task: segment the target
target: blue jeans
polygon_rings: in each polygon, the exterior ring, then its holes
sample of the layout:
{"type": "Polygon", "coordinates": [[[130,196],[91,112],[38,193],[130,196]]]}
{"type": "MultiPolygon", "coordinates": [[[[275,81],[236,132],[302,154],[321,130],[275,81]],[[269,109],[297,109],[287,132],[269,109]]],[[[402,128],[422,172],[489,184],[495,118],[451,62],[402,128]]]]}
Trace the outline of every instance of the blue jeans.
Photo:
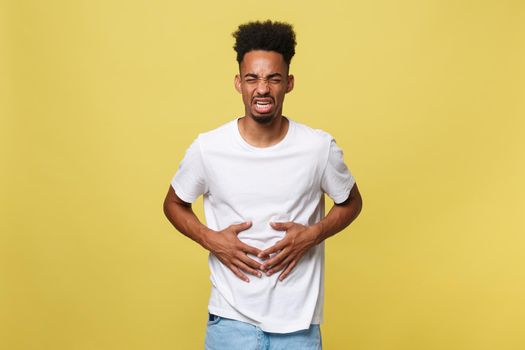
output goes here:
{"type": "Polygon", "coordinates": [[[316,324],[312,324],[309,329],[290,333],[271,333],[262,331],[259,327],[243,322],[213,315],[209,315],[206,332],[205,347],[206,350],[277,350],[281,349],[290,350],[322,350],[320,327],[316,324]]]}

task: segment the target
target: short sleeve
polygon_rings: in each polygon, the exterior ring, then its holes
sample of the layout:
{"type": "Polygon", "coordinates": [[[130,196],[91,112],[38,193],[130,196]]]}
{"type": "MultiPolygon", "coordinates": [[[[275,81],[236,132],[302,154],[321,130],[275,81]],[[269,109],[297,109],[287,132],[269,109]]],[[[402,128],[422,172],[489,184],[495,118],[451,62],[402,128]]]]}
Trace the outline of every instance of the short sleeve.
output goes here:
{"type": "Polygon", "coordinates": [[[172,179],[171,185],[179,198],[188,203],[192,203],[201,195],[207,192],[207,184],[204,165],[198,138],[196,138],[187,150],[183,159],[179,165],[179,167],[172,179]]]}
{"type": "Polygon", "coordinates": [[[353,176],[343,160],[343,153],[336,143],[334,139],[332,139],[330,144],[328,158],[321,181],[321,188],[334,202],[338,204],[343,202],[347,199],[354,184],[355,180],[353,176]]]}

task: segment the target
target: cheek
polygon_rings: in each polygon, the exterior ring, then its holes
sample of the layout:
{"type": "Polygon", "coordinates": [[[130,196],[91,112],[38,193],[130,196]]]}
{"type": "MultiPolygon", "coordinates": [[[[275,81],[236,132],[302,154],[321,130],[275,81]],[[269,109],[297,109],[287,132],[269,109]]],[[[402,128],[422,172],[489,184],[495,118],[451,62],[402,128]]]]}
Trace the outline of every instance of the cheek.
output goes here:
{"type": "Polygon", "coordinates": [[[243,99],[248,101],[251,100],[252,92],[252,90],[246,88],[242,90],[242,93],[243,99]]]}
{"type": "Polygon", "coordinates": [[[242,93],[242,98],[245,103],[250,103],[251,99],[250,94],[249,96],[248,92],[244,91],[242,93]]]}
{"type": "Polygon", "coordinates": [[[281,101],[284,100],[285,92],[285,90],[281,90],[281,88],[277,93],[276,91],[275,97],[277,101],[281,101]]]}

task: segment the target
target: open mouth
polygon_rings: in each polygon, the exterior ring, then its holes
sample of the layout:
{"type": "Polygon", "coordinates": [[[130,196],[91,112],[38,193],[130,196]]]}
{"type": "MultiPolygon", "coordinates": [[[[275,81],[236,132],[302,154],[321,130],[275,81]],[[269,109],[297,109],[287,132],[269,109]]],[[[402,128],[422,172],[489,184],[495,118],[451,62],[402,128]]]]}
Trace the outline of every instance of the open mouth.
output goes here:
{"type": "Polygon", "coordinates": [[[265,99],[255,99],[253,105],[256,112],[262,114],[270,112],[273,106],[273,102],[272,99],[268,98],[263,98],[265,99]]]}

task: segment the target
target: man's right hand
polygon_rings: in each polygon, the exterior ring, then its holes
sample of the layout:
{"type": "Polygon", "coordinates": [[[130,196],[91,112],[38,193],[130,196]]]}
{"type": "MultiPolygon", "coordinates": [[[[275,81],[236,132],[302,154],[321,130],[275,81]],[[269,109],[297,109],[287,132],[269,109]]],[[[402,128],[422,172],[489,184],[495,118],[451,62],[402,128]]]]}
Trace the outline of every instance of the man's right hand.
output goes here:
{"type": "Polygon", "coordinates": [[[225,265],[238,277],[244,281],[249,282],[248,278],[243,272],[251,274],[258,277],[262,277],[261,268],[261,264],[247,256],[248,253],[256,257],[262,251],[254,247],[248,245],[239,240],[237,234],[252,227],[252,222],[245,222],[243,223],[231,225],[220,231],[211,231],[206,236],[207,248],[225,265]]]}

